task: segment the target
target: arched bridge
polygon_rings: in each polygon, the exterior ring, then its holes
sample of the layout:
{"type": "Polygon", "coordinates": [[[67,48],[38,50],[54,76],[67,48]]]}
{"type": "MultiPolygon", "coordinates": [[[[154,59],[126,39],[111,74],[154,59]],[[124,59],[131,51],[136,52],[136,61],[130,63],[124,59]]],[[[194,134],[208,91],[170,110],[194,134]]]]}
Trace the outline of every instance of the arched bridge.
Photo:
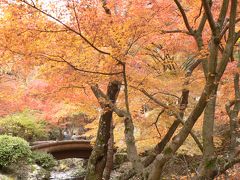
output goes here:
{"type": "Polygon", "coordinates": [[[92,149],[92,145],[91,147],[90,141],[82,140],[67,140],[63,141],[42,141],[34,142],[31,147],[32,151],[39,151],[46,152],[51,154],[58,160],[69,158],[83,158],[88,159],[90,156],[92,149]]]}

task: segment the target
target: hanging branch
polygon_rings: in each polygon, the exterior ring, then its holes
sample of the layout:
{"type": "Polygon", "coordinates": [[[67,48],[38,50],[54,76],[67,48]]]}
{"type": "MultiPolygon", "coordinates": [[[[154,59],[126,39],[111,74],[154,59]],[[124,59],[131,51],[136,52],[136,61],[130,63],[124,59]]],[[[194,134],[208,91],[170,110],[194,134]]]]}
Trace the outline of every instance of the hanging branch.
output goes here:
{"type": "Polygon", "coordinates": [[[48,59],[50,61],[58,62],[61,63],[65,63],[75,70],[80,72],[94,74],[105,75],[109,76],[114,75],[122,74],[122,72],[118,72],[112,73],[93,71],[81,69],[74,65],[70,62],[64,59],[62,56],[52,55],[43,54],[39,54],[39,55],[44,57],[48,59]],[[55,58],[52,58],[53,56],[55,58]],[[51,55],[52,57],[50,57],[51,55]]]}
{"type": "Polygon", "coordinates": [[[160,137],[158,138],[161,138],[161,134],[158,128],[157,124],[159,120],[161,115],[164,113],[165,109],[162,109],[160,113],[159,111],[159,113],[155,121],[155,122],[152,123],[151,126],[154,125],[160,137]]]}
{"type": "Polygon", "coordinates": [[[199,13],[194,19],[194,23],[196,23],[197,19],[201,16],[203,7],[202,3],[201,2],[201,6],[199,12],[199,13]]]}

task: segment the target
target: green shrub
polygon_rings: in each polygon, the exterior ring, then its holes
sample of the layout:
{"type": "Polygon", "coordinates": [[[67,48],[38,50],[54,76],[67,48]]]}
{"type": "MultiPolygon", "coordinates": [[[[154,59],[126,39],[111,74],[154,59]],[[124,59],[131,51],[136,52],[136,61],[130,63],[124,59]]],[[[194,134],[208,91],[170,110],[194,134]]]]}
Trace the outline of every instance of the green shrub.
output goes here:
{"type": "Polygon", "coordinates": [[[1,134],[9,134],[15,136],[21,137],[28,141],[43,140],[47,138],[46,127],[46,126],[44,122],[37,119],[35,114],[33,111],[25,110],[25,111],[11,115],[5,117],[0,119],[1,134]]]}
{"type": "Polygon", "coordinates": [[[12,165],[15,164],[15,165],[20,164],[23,160],[27,162],[31,155],[31,152],[29,144],[23,139],[18,137],[14,137],[6,135],[0,135],[0,168],[7,168],[12,165]]]}
{"type": "Polygon", "coordinates": [[[52,168],[56,165],[56,161],[52,155],[44,152],[32,152],[32,158],[33,162],[42,167],[43,168],[48,170],[52,168]]]}

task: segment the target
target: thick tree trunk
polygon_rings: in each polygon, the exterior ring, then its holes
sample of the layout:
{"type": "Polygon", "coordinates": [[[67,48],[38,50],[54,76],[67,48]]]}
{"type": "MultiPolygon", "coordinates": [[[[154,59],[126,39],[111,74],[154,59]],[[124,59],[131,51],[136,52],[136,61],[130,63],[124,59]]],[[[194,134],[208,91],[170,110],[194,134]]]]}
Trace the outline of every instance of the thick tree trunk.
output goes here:
{"type": "Polygon", "coordinates": [[[113,163],[114,149],[114,137],[113,130],[114,126],[113,128],[113,123],[111,123],[110,136],[108,143],[107,161],[106,164],[103,175],[103,179],[105,180],[109,180],[110,178],[111,172],[113,167],[113,163]]]}
{"type": "MultiPolygon", "coordinates": [[[[97,97],[100,104],[102,108],[102,113],[100,118],[98,131],[96,141],[92,152],[88,162],[87,174],[85,179],[88,180],[102,180],[103,172],[106,164],[108,147],[108,143],[110,136],[110,132],[112,117],[113,110],[111,108],[108,102],[103,102],[99,96],[95,93],[96,98],[97,97]]],[[[108,98],[113,102],[111,103],[115,103],[116,99],[120,90],[120,82],[116,81],[111,81],[108,86],[107,93],[108,98]]]]}

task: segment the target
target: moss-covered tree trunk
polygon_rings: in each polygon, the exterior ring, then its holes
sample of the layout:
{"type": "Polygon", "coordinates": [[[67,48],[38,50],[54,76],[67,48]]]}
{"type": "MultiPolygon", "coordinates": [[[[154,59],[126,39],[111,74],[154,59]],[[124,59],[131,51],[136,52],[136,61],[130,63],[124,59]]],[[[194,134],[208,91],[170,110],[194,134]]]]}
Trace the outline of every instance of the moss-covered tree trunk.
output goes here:
{"type": "MultiPolygon", "coordinates": [[[[112,117],[113,110],[111,108],[108,101],[104,101],[102,100],[100,95],[95,91],[94,90],[94,86],[92,86],[92,89],[102,109],[102,113],[100,118],[98,131],[96,141],[92,152],[88,162],[86,180],[102,180],[103,172],[106,164],[108,148],[108,143],[110,136],[110,132],[112,117]]],[[[118,81],[111,81],[108,86],[107,91],[107,96],[111,103],[115,103],[117,97],[120,90],[120,84],[122,84],[118,81]]]]}
{"type": "Polygon", "coordinates": [[[113,127],[114,129],[113,124],[113,123],[112,121],[110,132],[110,137],[108,143],[107,161],[106,164],[104,171],[103,178],[105,180],[109,180],[110,178],[111,172],[113,167],[113,163],[114,149],[114,140],[113,127]]]}

